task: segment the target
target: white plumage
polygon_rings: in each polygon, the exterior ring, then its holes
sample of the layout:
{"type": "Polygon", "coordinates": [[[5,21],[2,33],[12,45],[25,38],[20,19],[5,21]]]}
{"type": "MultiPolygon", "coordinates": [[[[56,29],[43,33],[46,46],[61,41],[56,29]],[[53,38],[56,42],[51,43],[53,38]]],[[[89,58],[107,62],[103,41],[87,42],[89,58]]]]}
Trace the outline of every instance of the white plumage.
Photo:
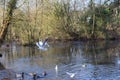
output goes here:
{"type": "Polygon", "coordinates": [[[58,66],[56,64],[55,69],[57,73],[58,71],[58,66]]]}
{"type": "Polygon", "coordinates": [[[24,73],[23,72],[21,73],[16,73],[15,77],[16,75],[16,78],[20,78],[23,79],[24,77],[24,73]]]}
{"type": "Polygon", "coordinates": [[[39,49],[43,50],[47,50],[46,46],[47,47],[49,47],[48,43],[47,42],[48,38],[46,38],[45,41],[41,42],[43,41],[36,42],[36,46],[37,45],[39,49]]]}
{"type": "Polygon", "coordinates": [[[66,72],[66,74],[67,74],[71,77],[69,78],[73,78],[77,73],[74,73],[66,72]]]}

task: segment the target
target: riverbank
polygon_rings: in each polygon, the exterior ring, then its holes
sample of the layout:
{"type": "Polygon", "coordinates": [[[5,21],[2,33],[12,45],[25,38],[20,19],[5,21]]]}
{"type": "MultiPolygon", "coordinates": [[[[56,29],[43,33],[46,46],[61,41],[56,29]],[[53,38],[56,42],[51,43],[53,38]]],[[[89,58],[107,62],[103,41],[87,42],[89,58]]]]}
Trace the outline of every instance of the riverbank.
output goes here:
{"type": "MultiPolygon", "coordinates": [[[[120,38],[111,38],[107,39],[99,38],[95,39],[89,38],[78,38],[80,39],[76,38],[72,38],[64,39],[58,39],[50,38],[49,37],[48,42],[52,43],[57,42],[64,42],[75,41],[79,41],[86,42],[93,41],[97,42],[102,41],[120,41],[120,38]]],[[[35,46],[36,44],[36,42],[32,42],[34,43],[27,43],[23,44],[19,43],[20,45],[27,46],[35,46]]]]}

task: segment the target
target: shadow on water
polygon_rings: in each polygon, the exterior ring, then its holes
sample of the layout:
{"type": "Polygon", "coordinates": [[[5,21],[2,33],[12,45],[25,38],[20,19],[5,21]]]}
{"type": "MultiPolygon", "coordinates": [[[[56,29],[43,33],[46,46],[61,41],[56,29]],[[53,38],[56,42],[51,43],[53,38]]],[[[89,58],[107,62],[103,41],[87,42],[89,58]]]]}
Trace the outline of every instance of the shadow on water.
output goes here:
{"type": "Polygon", "coordinates": [[[1,62],[0,63],[0,70],[4,70],[5,68],[1,62]]]}
{"type": "MultiPolygon", "coordinates": [[[[69,74],[68,76],[66,73],[67,72],[78,72],[73,80],[110,80],[115,78],[115,80],[116,80],[120,79],[119,75],[120,73],[120,43],[117,41],[99,41],[101,42],[93,41],[84,42],[76,41],[72,41],[70,42],[63,42],[51,43],[50,46],[47,51],[43,51],[39,50],[36,46],[32,47],[28,47],[28,46],[25,47],[17,45],[12,45],[9,50],[6,50],[2,52],[4,56],[2,61],[1,61],[5,68],[14,70],[17,73],[24,72],[28,73],[30,72],[34,72],[39,74],[44,71],[48,71],[47,72],[49,75],[44,79],[49,80],[70,80],[69,74]],[[55,65],[58,65],[58,74],[56,78],[55,68],[55,65]]],[[[25,79],[28,80],[30,79],[25,79]]]]}
{"type": "Polygon", "coordinates": [[[8,69],[5,68],[1,62],[0,63],[0,80],[13,80],[15,78],[15,74],[12,70],[8,69]]]}

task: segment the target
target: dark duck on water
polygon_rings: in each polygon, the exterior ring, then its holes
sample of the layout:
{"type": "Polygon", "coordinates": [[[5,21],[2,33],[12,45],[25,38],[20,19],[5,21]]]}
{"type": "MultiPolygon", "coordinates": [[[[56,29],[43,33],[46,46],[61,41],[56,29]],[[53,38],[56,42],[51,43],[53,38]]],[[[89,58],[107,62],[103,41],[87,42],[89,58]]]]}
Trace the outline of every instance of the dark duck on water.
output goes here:
{"type": "Polygon", "coordinates": [[[0,57],[2,57],[2,54],[0,54],[0,57]]]}

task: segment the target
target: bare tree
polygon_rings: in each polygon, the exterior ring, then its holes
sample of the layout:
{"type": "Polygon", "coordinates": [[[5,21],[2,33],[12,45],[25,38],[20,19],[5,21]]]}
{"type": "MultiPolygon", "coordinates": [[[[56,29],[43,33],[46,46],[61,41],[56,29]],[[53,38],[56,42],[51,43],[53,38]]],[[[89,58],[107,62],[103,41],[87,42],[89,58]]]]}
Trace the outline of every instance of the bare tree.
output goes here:
{"type": "MultiPolygon", "coordinates": [[[[3,26],[0,33],[0,42],[3,42],[4,38],[5,39],[8,29],[9,26],[11,22],[13,14],[13,12],[16,7],[17,0],[10,0],[7,4],[7,9],[6,16],[3,21],[3,25],[1,26],[3,26]]],[[[4,4],[5,4],[5,3],[4,2],[4,4]]]]}

